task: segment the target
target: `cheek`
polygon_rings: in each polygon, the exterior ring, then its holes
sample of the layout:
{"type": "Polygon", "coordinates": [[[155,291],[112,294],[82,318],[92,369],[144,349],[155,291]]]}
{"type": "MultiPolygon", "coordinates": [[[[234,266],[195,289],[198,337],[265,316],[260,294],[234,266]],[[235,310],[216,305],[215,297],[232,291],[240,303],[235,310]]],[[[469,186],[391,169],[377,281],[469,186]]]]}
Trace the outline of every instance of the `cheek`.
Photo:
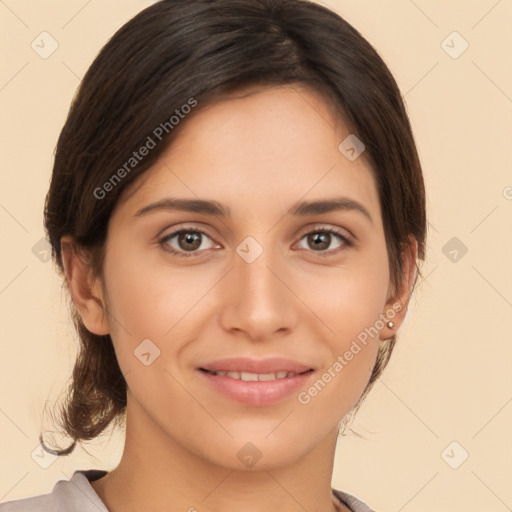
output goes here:
{"type": "Polygon", "coordinates": [[[383,313],[388,293],[389,279],[389,274],[385,249],[376,246],[374,250],[347,259],[347,263],[342,262],[337,268],[328,268],[314,274],[303,273],[300,294],[318,319],[318,323],[323,324],[327,327],[332,339],[336,339],[341,350],[346,342],[356,337],[367,328],[374,326],[379,317],[383,313]]]}
{"type": "Polygon", "coordinates": [[[106,273],[106,285],[109,292],[109,304],[111,313],[119,323],[126,327],[132,338],[141,340],[145,338],[161,339],[194,307],[210,286],[208,276],[197,267],[193,271],[165,265],[164,260],[158,254],[153,258],[134,252],[125,252],[123,257],[119,257],[119,251],[113,249],[105,263],[106,273]]]}
{"type": "Polygon", "coordinates": [[[105,263],[105,279],[108,292],[111,335],[119,364],[129,387],[146,406],[158,411],[163,399],[167,400],[169,395],[180,398],[182,391],[170,374],[162,370],[168,367],[174,374],[173,362],[178,360],[185,343],[180,341],[180,336],[176,336],[187,322],[187,315],[208,289],[204,284],[200,285],[193,272],[186,273],[168,266],[151,262],[147,255],[143,258],[135,252],[117,250],[112,243],[105,263]],[[168,343],[170,336],[173,336],[173,344],[168,343]],[[166,390],[164,394],[160,396],[160,390],[166,390]]]}
{"type": "Polygon", "coordinates": [[[322,380],[308,394],[311,398],[321,391],[324,397],[318,401],[316,406],[322,407],[321,403],[337,403],[340,410],[346,410],[353,405],[365,388],[374,366],[380,343],[379,338],[380,331],[384,326],[382,319],[385,310],[389,281],[386,253],[381,250],[379,258],[374,256],[380,252],[377,248],[371,257],[359,261],[351,267],[343,267],[329,280],[316,277],[309,283],[311,291],[308,296],[313,312],[318,312],[319,324],[327,326],[330,334],[324,339],[328,340],[330,357],[326,360],[320,376],[322,380]]]}
{"type": "Polygon", "coordinates": [[[336,293],[331,293],[329,299],[323,298],[321,290],[317,290],[318,305],[323,307],[322,321],[335,333],[325,338],[328,344],[328,350],[322,367],[318,372],[317,379],[306,389],[302,390],[297,399],[301,407],[306,407],[311,417],[331,417],[340,420],[355,404],[365,389],[376,361],[379,347],[379,332],[382,327],[380,317],[383,311],[385,288],[372,279],[361,278],[352,280],[347,277],[343,286],[336,285],[336,293]]]}

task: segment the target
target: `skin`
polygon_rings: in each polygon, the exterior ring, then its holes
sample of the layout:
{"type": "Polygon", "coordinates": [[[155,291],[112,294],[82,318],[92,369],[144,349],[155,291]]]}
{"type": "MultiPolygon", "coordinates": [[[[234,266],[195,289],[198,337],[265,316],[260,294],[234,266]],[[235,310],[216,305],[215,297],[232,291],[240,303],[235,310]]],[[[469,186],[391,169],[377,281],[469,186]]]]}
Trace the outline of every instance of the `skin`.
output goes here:
{"type": "MultiPolygon", "coordinates": [[[[380,341],[391,337],[404,319],[415,272],[416,244],[404,258],[404,274],[397,290],[392,286],[378,195],[370,168],[362,156],[351,162],[337,148],[349,132],[317,93],[293,86],[248,89],[244,94],[208,106],[186,120],[178,137],[153,168],[142,176],[116,207],[109,223],[103,281],[91,275],[81,257],[73,250],[70,236],[62,239],[65,270],[74,301],[88,330],[97,334],[110,334],[128,387],[125,450],[117,468],[91,484],[111,512],[170,511],[315,511],[349,510],[334,500],[331,491],[331,478],[339,424],[364,391],[374,365],[380,341]],[[202,364],[234,355],[258,358],[277,355],[305,362],[316,370],[306,389],[346,351],[360,332],[372,325],[398,302],[403,309],[393,317],[394,330],[385,327],[307,404],[298,403],[297,394],[268,406],[250,406],[235,402],[207,386],[196,368],[202,364]],[[214,199],[231,209],[232,218],[160,209],[136,218],[139,209],[167,197],[214,199]],[[297,217],[284,215],[296,201],[325,199],[343,195],[366,207],[372,220],[355,209],[297,217]],[[171,255],[158,240],[183,227],[201,229],[208,234],[190,258],[171,255]],[[354,241],[350,247],[333,234],[319,251],[306,235],[316,228],[334,228],[354,241]],[[133,354],[138,345],[148,337],[160,350],[160,356],[147,367],[133,354]],[[264,250],[254,262],[248,264],[235,250],[247,236],[253,237],[264,250]],[[262,457],[253,468],[245,467],[236,454],[248,441],[256,446],[262,457]]],[[[185,253],[188,246],[176,236],[166,244],[185,253]]]]}

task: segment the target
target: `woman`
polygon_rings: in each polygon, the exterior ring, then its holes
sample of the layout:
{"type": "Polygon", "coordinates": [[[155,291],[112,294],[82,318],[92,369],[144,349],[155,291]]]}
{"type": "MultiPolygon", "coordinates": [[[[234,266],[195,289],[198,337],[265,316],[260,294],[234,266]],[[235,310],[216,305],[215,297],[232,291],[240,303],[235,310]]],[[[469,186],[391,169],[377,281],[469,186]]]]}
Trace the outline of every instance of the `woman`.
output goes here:
{"type": "Polygon", "coordinates": [[[126,428],[125,448],[119,465],[112,471],[80,470],[68,481],[59,481],[51,493],[3,503],[1,511],[97,508],[109,512],[198,510],[291,511],[372,511],[360,498],[330,487],[337,435],[362,402],[388,362],[418,274],[418,262],[424,259],[426,222],[422,172],[408,118],[396,82],[378,54],[356,30],[328,8],[303,0],[164,0],[148,7],[123,26],[103,48],[83,79],[58,142],[52,178],[45,209],[45,225],[55,261],[67,284],[81,346],[62,417],[63,429],[74,441],[66,450],[47,450],[60,455],[71,453],[77,442],[93,439],[113,423],[126,428]]]}

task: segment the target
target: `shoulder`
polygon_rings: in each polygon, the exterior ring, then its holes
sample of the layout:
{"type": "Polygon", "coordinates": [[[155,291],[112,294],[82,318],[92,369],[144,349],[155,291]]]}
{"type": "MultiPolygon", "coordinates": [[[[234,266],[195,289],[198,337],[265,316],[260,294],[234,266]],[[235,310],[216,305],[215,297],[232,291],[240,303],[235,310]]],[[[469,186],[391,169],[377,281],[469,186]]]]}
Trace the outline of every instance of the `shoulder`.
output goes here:
{"type": "Polygon", "coordinates": [[[377,512],[372,509],[365,503],[355,496],[340,490],[333,489],[333,492],[336,497],[346,505],[354,512],[377,512]]]}
{"type": "Polygon", "coordinates": [[[97,512],[108,512],[105,506],[89,483],[107,473],[102,470],[78,470],[73,473],[71,480],[59,480],[54,486],[51,492],[48,493],[0,503],[0,512],[58,512],[65,510],[68,512],[80,512],[84,510],[94,510],[97,512]]]}
{"type": "Polygon", "coordinates": [[[0,503],[0,512],[57,512],[51,493],[48,493],[10,501],[2,503],[0,503]]]}

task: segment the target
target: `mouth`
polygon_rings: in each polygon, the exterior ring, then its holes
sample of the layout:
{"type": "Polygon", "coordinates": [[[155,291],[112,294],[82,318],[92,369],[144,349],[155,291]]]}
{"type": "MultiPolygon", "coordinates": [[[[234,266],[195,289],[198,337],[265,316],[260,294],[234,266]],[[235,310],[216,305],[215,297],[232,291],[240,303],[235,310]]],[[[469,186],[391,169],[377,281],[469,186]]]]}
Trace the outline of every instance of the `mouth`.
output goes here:
{"type": "Polygon", "coordinates": [[[203,368],[198,369],[215,376],[221,376],[243,381],[248,382],[262,381],[266,382],[271,381],[292,378],[298,375],[303,375],[313,371],[313,369],[309,369],[302,372],[279,371],[270,373],[260,373],[232,371],[223,370],[218,371],[214,371],[203,368]]]}
{"type": "Polygon", "coordinates": [[[315,372],[313,368],[287,359],[277,358],[262,360],[255,360],[244,358],[234,358],[219,361],[196,368],[206,387],[224,398],[247,405],[256,406],[262,406],[274,404],[289,398],[295,393],[308,384],[315,372]]]}

